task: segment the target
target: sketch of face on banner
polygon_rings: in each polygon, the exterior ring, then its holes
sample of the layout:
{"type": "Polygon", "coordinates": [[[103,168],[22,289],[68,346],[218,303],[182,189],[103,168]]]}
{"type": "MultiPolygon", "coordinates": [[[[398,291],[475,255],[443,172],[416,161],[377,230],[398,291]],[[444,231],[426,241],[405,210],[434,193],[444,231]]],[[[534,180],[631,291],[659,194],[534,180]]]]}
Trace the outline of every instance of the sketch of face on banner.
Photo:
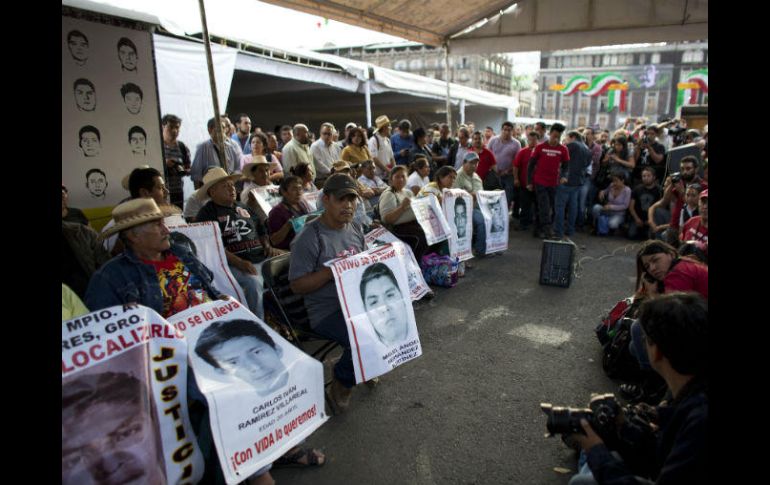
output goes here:
{"type": "Polygon", "coordinates": [[[465,261],[473,257],[472,250],[472,243],[473,225],[472,220],[473,200],[469,193],[461,189],[444,189],[443,194],[443,210],[447,221],[450,227],[451,235],[449,242],[450,254],[451,258],[459,258],[460,261],[465,261]]]}
{"type": "Polygon", "coordinates": [[[509,221],[507,215],[507,201],[504,190],[496,190],[494,191],[478,191],[477,196],[478,204],[485,222],[485,228],[487,232],[486,247],[487,245],[486,254],[507,250],[508,244],[509,221]]]}
{"type": "Polygon", "coordinates": [[[148,406],[152,398],[149,384],[143,379],[147,372],[142,372],[142,363],[146,358],[144,349],[137,348],[126,352],[100,364],[97,368],[86,370],[62,379],[62,484],[72,484],[97,483],[114,485],[125,484],[165,483],[162,449],[158,432],[152,418],[154,412],[148,406]]]}
{"type": "Polygon", "coordinates": [[[408,281],[405,269],[408,254],[403,243],[395,242],[335,261],[332,266],[338,293],[349,330],[356,380],[360,383],[386,373],[398,366],[421,355],[421,349],[412,306],[408,281]]]}

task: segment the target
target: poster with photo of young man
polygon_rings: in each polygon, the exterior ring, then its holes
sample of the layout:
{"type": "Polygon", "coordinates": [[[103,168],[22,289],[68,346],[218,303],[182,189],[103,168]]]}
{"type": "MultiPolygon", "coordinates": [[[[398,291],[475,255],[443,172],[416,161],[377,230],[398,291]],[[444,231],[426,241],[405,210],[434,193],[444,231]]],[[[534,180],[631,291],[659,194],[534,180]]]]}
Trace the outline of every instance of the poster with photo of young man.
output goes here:
{"type": "MultiPolygon", "coordinates": [[[[405,246],[408,256],[406,259],[406,269],[411,298],[414,301],[419,300],[429,292],[430,288],[424,278],[421,268],[417,262],[413,252],[409,246],[405,246]]],[[[400,242],[399,239],[384,227],[380,227],[374,229],[365,235],[365,240],[367,249],[372,249],[389,243],[400,242]]]]}
{"type": "Polygon", "coordinates": [[[222,470],[228,485],[240,482],[286,453],[306,438],[325,422],[323,366],[320,362],[307,355],[286,340],[235,299],[215,301],[196,306],[173,316],[170,321],[183,335],[189,346],[190,361],[198,387],[208,401],[212,434],[222,470]]]}
{"type": "Polygon", "coordinates": [[[445,240],[450,236],[450,227],[435,195],[429,193],[426,197],[412,198],[411,206],[417,221],[423,230],[428,245],[432,245],[445,240]]]}
{"type": "Polygon", "coordinates": [[[356,382],[361,383],[389,372],[401,365],[420,356],[422,351],[411,301],[405,260],[408,256],[406,245],[400,242],[393,242],[344,258],[335,259],[330,266],[334,274],[334,279],[340,303],[348,328],[356,382]]]}
{"type": "Polygon", "coordinates": [[[507,208],[508,206],[505,191],[501,190],[487,191],[482,191],[477,192],[477,199],[481,213],[484,219],[486,232],[486,254],[490,254],[506,250],[508,246],[509,221],[507,208]]]}
{"type": "Polygon", "coordinates": [[[445,217],[450,227],[450,234],[449,243],[450,255],[453,259],[458,258],[461,262],[473,258],[472,249],[473,223],[472,219],[473,207],[473,198],[469,193],[461,189],[444,189],[442,206],[445,217]]]}

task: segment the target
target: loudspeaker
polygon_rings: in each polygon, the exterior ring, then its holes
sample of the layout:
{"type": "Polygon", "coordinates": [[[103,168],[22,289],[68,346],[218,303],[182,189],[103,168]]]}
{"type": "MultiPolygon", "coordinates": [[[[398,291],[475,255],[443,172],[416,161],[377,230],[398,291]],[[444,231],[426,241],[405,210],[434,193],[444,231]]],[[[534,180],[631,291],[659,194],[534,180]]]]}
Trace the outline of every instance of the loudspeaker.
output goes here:
{"type": "Polygon", "coordinates": [[[572,272],[575,250],[575,246],[573,243],[557,241],[551,241],[545,240],[543,245],[541,261],[539,285],[563,287],[566,288],[570,286],[572,279],[572,272]]]}

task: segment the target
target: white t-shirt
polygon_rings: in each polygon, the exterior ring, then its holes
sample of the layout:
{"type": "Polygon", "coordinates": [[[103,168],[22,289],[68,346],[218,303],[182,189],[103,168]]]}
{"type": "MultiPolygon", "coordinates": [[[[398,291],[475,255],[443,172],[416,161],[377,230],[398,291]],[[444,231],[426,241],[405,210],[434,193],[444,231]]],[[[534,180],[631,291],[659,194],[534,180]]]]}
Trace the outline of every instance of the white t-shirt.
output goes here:
{"type": "MultiPolygon", "coordinates": [[[[368,146],[371,157],[376,158],[384,164],[387,165],[394,159],[390,138],[380,136],[379,133],[375,133],[368,141],[368,146]]],[[[387,174],[375,165],[375,175],[378,177],[385,178],[387,174]]]]}
{"type": "Polygon", "coordinates": [[[420,189],[429,183],[430,181],[428,177],[421,177],[418,171],[414,171],[408,178],[406,186],[409,190],[416,185],[420,189]]]}

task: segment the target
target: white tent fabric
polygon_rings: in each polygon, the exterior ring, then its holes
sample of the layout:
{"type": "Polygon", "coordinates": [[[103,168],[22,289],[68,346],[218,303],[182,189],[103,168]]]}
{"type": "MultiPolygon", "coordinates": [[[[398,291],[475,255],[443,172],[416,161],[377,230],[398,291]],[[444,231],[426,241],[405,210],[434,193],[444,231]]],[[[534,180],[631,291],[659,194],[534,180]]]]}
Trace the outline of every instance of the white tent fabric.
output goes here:
{"type": "Polygon", "coordinates": [[[235,68],[240,70],[289,79],[311,82],[328,85],[339,89],[351,92],[358,92],[360,80],[345,73],[340,73],[312,67],[286,63],[246,54],[238,53],[235,68]]]}
{"type": "MultiPolygon", "coordinates": [[[[161,114],[173,113],[183,119],[182,137],[194,153],[195,145],[208,139],[207,122],[213,115],[213,107],[204,44],[154,34],[155,51],[161,114]]],[[[224,111],[229,96],[231,84],[238,54],[238,50],[218,45],[211,45],[220,110],[224,111]]]]}

